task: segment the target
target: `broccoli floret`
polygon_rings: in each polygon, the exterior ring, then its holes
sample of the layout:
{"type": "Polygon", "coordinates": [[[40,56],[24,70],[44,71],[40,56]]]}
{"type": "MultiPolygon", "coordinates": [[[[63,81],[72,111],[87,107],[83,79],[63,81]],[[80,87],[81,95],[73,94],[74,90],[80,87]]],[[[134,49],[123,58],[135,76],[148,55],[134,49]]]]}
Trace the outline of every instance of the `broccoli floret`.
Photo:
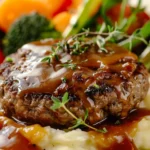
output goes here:
{"type": "Polygon", "coordinates": [[[42,39],[49,38],[60,38],[61,36],[61,34],[57,31],[56,31],[54,27],[48,19],[41,15],[37,13],[31,13],[33,14],[25,15],[21,17],[13,23],[9,30],[4,39],[4,51],[5,55],[7,55],[16,52],[18,48],[27,43],[30,42],[42,39]]]}

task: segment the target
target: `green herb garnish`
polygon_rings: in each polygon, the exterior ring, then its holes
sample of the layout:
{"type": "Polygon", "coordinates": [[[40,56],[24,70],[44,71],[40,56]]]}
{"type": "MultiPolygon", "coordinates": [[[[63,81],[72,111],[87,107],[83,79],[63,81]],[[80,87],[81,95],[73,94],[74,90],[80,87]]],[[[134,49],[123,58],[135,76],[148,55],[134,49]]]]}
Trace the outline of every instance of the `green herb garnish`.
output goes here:
{"type": "Polygon", "coordinates": [[[104,127],[100,130],[98,131],[102,133],[107,133],[109,131],[104,127]]]}
{"type": "Polygon", "coordinates": [[[51,59],[48,55],[47,57],[45,57],[40,61],[42,62],[46,62],[50,64],[51,63],[51,59]]]}
{"type": "Polygon", "coordinates": [[[54,112],[55,111],[60,108],[62,108],[75,120],[75,124],[71,127],[67,128],[70,130],[74,129],[80,126],[83,126],[88,127],[88,128],[101,133],[106,133],[108,132],[106,128],[100,129],[100,130],[95,128],[92,126],[91,126],[88,124],[86,122],[87,119],[89,114],[88,115],[88,110],[85,111],[85,114],[84,119],[76,117],[66,106],[66,105],[69,101],[69,96],[67,91],[63,96],[62,99],[62,101],[60,100],[56,97],[52,96],[51,98],[53,102],[53,106],[52,104],[51,108],[54,112]]]}
{"type": "Polygon", "coordinates": [[[76,64],[74,64],[70,62],[67,63],[63,64],[61,64],[61,65],[66,68],[74,70],[76,69],[76,64]]]}
{"type": "Polygon", "coordinates": [[[14,60],[10,57],[6,57],[5,61],[8,62],[12,63],[13,61],[14,60]]]}
{"type": "Polygon", "coordinates": [[[100,87],[99,85],[95,83],[95,84],[92,85],[97,89],[101,88],[100,87]]]}
{"type": "MultiPolygon", "coordinates": [[[[128,35],[121,30],[117,24],[113,27],[108,25],[104,25],[104,27],[106,27],[108,31],[108,33],[103,33],[104,29],[100,30],[100,32],[90,32],[89,30],[85,30],[85,32],[80,33],[73,36],[64,40],[53,47],[52,48],[52,53],[41,60],[42,62],[46,62],[51,63],[53,60],[54,58],[56,61],[60,61],[59,60],[58,52],[60,51],[70,53],[70,55],[79,55],[85,53],[89,48],[90,50],[91,45],[96,44],[99,48],[98,52],[99,51],[106,53],[108,53],[108,51],[105,47],[107,43],[118,43],[118,45],[122,46],[127,49],[131,51],[137,44],[142,43],[149,45],[149,44],[145,39],[150,36],[149,32],[150,30],[149,25],[150,27],[150,22],[148,21],[142,28],[135,31],[132,35],[128,35]]],[[[76,64],[72,64],[71,62],[67,62],[67,63],[62,64],[63,67],[70,68],[74,70],[76,68],[76,64]]]]}
{"type": "Polygon", "coordinates": [[[64,77],[60,79],[63,81],[61,82],[66,83],[67,81],[67,79],[68,78],[64,77]]]}
{"type": "Polygon", "coordinates": [[[46,62],[50,64],[53,60],[54,59],[57,61],[59,61],[59,57],[57,53],[61,50],[63,49],[62,45],[63,44],[59,42],[57,45],[58,46],[54,46],[56,47],[55,49],[53,46],[51,47],[52,53],[48,56],[44,57],[41,61],[42,62],[46,62]]]}
{"type": "Polygon", "coordinates": [[[116,23],[115,27],[107,26],[109,32],[108,33],[94,32],[86,32],[80,33],[72,37],[72,41],[76,39],[78,39],[78,37],[80,37],[84,35],[91,36],[93,36],[94,37],[87,41],[85,39],[84,44],[85,45],[91,46],[90,45],[95,43],[100,48],[98,49],[102,51],[107,53],[107,49],[105,47],[106,44],[110,42],[111,43],[113,42],[118,43],[122,46],[130,50],[135,46],[134,42],[138,43],[142,42],[147,45],[150,44],[143,38],[143,34],[145,38],[146,35],[147,37],[149,33],[148,31],[147,35],[145,29],[147,28],[150,23],[150,22],[147,22],[144,26],[143,28],[137,30],[140,32],[135,31],[132,35],[128,35],[120,30],[116,23]]]}

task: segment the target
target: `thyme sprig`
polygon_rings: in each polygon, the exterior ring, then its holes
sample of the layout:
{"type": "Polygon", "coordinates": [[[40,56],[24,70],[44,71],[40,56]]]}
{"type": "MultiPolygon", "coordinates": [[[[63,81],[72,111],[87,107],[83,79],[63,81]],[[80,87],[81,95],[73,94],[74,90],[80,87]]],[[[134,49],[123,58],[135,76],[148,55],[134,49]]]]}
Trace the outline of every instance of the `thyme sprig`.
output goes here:
{"type": "MultiPolygon", "coordinates": [[[[48,56],[44,57],[41,61],[51,63],[54,59],[57,61],[59,61],[59,56],[58,52],[60,51],[70,53],[70,55],[79,55],[84,53],[89,49],[92,44],[96,44],[99,48],[99,51],[106,53],[108,52],[106,48],[105,47],[107,43],[118,43],[118,45],[122,46],[126,45],[124,46],[129,49],[131,51],[133,48],[135,44],[133,46],[134,41],[138,41],[142,42],[148,46],[149,44],[143,37],[143,30],[142,28],[137,30],[131,35],[129,35],[123,32],[116,24],[114,27],[110,26],[107,26],[108,33],[107,31],[107,33],[102,30],[99,32],[92,32],[88,30],[85,30],[85,32],[80,33],[73,36],[69,38],[63,40],[53,47],[52,48],[52,53],[48,56]]],[[[62,65],[64,67],[74,69],[76,68],[76,65],[66,62],[66,63],[62,65]]],[[[149,25],[147,22],[147,26],[145,25],[147,27],[149,25]]]]}
{"type": "Polygon", "coordinates": [[[83,119],[81,118],[79,118],[72,113],[66,106],[66,105],[69,101],[69,96],[67,91],[63,96],[62,99],[62,101],[56,97],[52,96],[51,98],[53,102],[53,106],[52,104],[51,108],[54,112],[55,111],[60,108],[62,108],[75,120],[75,124],[71,127],[67,128],[70,130],[74,129],[80,126],[84,126],[95,131],[103,133],[107,133],[108,132],[106,128],[105,127],[102,129],[98,129],[92,126],[91,126],[88,124],[86,122],[87,119],[89,114],[88,115],[88,110],[85,111],[85,115],[83,119]]]}
{"type": "Polygon", "coordinates": [[[45,57],[40,61],[43,62],[48,62],[49,64],[53,61],[54,57],[56,61],[60,61],[59,60],[58,52],[62,50],[63,48],[62,42],[58,42],[56,46],[52,46],[51,48],[52,52],[51,54],[45,57]]]}
{"type": "Polygon", "coordinates": [[[128,43],[129,43],[129,47],[128,47],[130,51],[132,50],[133,46],[132,44],[133,40],[140,40],[138,41],[145,43],[143,44],[149,45],[149,44],[143,37],[140,32],[141,29],[136,30],[132,35],[129,35],[122,31],[118,28],[117,24],[116,23],[115,27],[107,26],[108,31],[107,33],[99,32],[92,32],[88,31],[80,33],[72,37],[71,36],[72,41],[79,38],[80,37],[85,36],[83,35],[90,36],[95,36],[90,40],[86,41],[85,40],[84,45],[90,45],[94,43],[98,45],[99,49],[103,52],[107,52],[106,48],[105,47],[106,44],[110,42],[111,43],[117,43],[122,46],[123,46],[125,40],[127,44],[128,43]]]}

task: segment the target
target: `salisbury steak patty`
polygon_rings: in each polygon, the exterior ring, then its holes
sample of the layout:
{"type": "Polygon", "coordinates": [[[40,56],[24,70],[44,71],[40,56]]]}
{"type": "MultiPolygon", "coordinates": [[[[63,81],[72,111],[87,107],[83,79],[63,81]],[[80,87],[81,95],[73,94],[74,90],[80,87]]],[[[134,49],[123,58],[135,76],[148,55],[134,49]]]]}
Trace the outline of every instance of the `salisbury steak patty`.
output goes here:
{"type": "Polygon", "coordinates": [[[58,125],[67,126],[73,123],[73,119],[62,107],[56,111],[52,111],[50,107],[52,106],[53,102],[50,96],[54,96],[60,99],[66,91],[69,93],[69,101],[66,105],[68,109],[78,117],[84,117],[87,108],[89,115],[87,120],[89,124],[93,124],[104,119],[110,115],[116,116],[121,118],[126,117],[131,110],[138,107],[141,100],[143,100],[148,90],[148,73],[143,65],[143,64],[137,62],[137,57],[130,52],[114,44],[107,44],[105,51],[101,50],[96,44],[91,44],[85,47],[80,47],[75,49],[71,49],[76,43],[66,44],[67,45],[56,44],[57,41],[49,40],[27,44],[20,49],[17,53],[11,56],[13,61],[3,63],[0,67],[0,77],[1,81],[0,92],[0,101],[6,115],[14,117],[20,120],[35,123],[39,123],[43,125],[58,125]],[[57,53],[53,51],[57,49],[57,53]]]}

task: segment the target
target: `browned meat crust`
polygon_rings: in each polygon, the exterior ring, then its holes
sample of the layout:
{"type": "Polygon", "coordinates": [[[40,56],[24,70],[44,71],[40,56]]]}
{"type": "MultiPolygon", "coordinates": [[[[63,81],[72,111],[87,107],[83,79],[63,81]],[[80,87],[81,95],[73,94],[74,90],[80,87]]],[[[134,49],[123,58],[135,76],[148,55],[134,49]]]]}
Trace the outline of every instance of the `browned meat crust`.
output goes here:
{"type": "Polygon", "coordinates": [[[137,62],[137,59],[135,55],[127,51],[116,45],[108,44],[107,48],[108,54],[97,50],[99,49],[93,44],[85,53],[77,55],[72,55],[68,52],[61,52],[58,54],[59,58],[59,62],[55,60],[51,63],[41,61],[44,57],[49,56],[52,52],[51,45],[55,44],[55,41],[50,40],[45,42],[38,42],[25,45],[17,53],[13,55],[13,62],[4,62],[0,67],[1,78],[0,95],[0,101],[6,115],[11,116],[23,121],[35,123],[39,123],[43,125],[50,125],[54,126],[56,125],[67,126],[73,123],[73,118],[67,114],[63,108],[61,108],[56,111],[52,111],[50,108],[53,103],[51,99],[52,95],[61,99],[62,96],[67,90],[69,94],[69,102],[66,104],[69,110],[79,117],[84,117],[86,108],[89,113],[88,119],[89,124],[93,124],[102,120],[111,115],[119,117],[126,117],[131,110],[138,107],[140,102],[143,100],[147,93],[149,85],[148,82],[148,73],[143,64],[137,62]],[[68,62],[76,64],[76,68],[64,67],[68,62]]]}

